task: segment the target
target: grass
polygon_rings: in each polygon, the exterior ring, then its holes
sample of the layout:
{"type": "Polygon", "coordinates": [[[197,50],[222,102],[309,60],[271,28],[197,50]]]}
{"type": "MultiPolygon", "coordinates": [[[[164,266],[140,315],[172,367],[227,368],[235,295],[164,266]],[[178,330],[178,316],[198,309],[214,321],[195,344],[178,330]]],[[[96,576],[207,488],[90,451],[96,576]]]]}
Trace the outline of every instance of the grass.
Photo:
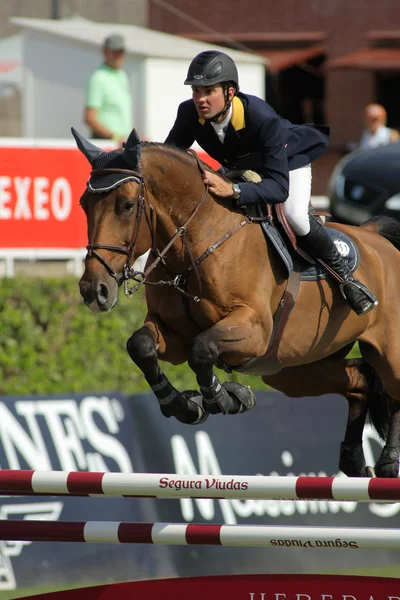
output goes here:
{"type": "Polygon", "coordinates": [[[333,574],[348,575],[378,577],[400,578],[400,565],[386,565],[384,566],[368,566],[346,570],[338,571],[334,570],[330,571],[323,571],[319,574],[333,574]]]}
{"type": "Polygon", "coordinates": [[[20,598],[28,596],[34,596],[40,594],[50,593],[51,592],[64,591],[72,589],[101,585],[101,583],[82,583],[68,586],[59,586],[51,585],[43,587],[25,588],[19,588],[15,590],[0,591],[0,600],[10,600],[16,598],[20,598]]]}

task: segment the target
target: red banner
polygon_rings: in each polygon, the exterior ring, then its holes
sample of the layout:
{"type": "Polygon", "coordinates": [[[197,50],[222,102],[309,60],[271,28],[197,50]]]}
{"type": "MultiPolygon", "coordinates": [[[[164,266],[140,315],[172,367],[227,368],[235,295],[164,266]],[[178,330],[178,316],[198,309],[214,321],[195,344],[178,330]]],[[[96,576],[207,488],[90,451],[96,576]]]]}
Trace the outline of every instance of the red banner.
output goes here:
{"type": "Polygon", "coordinates": [[[241,576],[206,577],[200,578],[169,579],[131,583],[114,584],[34,596],[38,599],[49,600],[113,600],[133,598],[152,600],[185,600],[189,598],[193,600],[220,600],[224,599],[235,600],[363,600],[400,600],[400,584],[398,579],[383,578],[324,575],[245,575],[241,576]]]}
{"type": "MultiPolygon", "coordinates": [[[[87,243],[86,220],[83,212],[79,205],[79,199],[85,189],[85,184],[89,176],[90,166],[80,151],[75,148],[55,147],[51,148],[13,147],[0,147],[0,248],[65,248],[72,249],[85,247],[87,243]]],[[[206,155],[198,155],[214,167],[219,166],[206,155]]]]}

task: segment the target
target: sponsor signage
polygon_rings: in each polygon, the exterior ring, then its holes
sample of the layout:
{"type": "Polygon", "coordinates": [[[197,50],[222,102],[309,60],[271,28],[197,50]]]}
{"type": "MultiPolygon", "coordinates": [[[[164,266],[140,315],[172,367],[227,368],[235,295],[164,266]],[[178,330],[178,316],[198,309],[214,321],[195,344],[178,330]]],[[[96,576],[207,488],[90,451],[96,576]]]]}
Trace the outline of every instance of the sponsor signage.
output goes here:
{"type": "Polygon", "coordinates": [[[227,598],[231,600],[400,600],[399,581],[395,579],[366,577],[302,575],[241,575],[237,576],[202,577],[116,584],[36,596],[48,600],[96,600],[115,600],[131,598],[144,598],[151,600],[162,598],[166,600],[205,600],[221,600],[227,598]]]}
{"type": "MultiPolygon", "coordinates": [[[[134,461],[137,434],[126,398],[118,394],[63,396],[47,398],[0,398],[0,468],[118,472],[130,472],[141,468],[141,460],[134,461]]],[[[152,552],[150,548],[135,546],[127,547],[108,549],[105,545],[38,543],[19,541],[0,541],[0,590],[24,587],[67,583],[71,581],[103,581],[123,573],[127,579],[129,569],[132,579],[142,579],[153,575],[152,552]]],[[[35,497],[21,496],[1,496],[0,503],[0,518],[32,520],[98,520],[145,521],[151,509],[147,500],[135,499],[131,502],[124,499],[35,497]]],[[[165,552],[161,551],[156,572],[177,574],[168,567],[170,559],[163,559],[165,552]]]]}
{"type": "Polygon", "coordinates": [[[79,200],[85,188],[85,184],[89,176],[90,166],[78,149],[68,148],[60,148],[0,147],[0,236],[2,248],[80,248],[86,246],[86,227],[84,214],[79,205],[79,200]]]}
{"type": "Polygon", "coordinates": [[[178,490],[184,489],[203,490],[209,490],[213,489],[222,490],[247,490],[249,486],[247,481],[238,481],[233,478],[227,482],[221,482],[219,479],[210,477],[203,480],[191,480],[173,479],[169,477],[161,477],[159,483],[159,488],[164,489],[168,488],[178,490]]]}
{"type": "MultiPolygon", "coordinates": [[[[311,500],[243,500],[236,498],[195,498],[196,490],[245,490],[249,475],[336,476],[340,444],[345,428],[347,407],[340,395],[319,398],[289,399],[276,392],[257,392],[257,407],[242,415],[213,415],[199,427],[188,426],[162,416],[156,399],[151,393],[128,397],[117,394],[66,395],[53,397],[0,398],[0,467],[6,469],[160,473],[159,490],[191,489],[190,497],[179,499],[2,496],[0,500],[0,518],[7,519],[189,523],[341,527],[399,527],[400,503],[311,500]]],[[[293,534],[273,538],[273,548],[253,548],[202,546],[183,547],[61,543],[0,542],[0,589],[13,589],[17,586],[67,584],[71,581],[94,582],[208,575],[226,575],[230,573],[314,572],[382,565],[398,564],[398,553],[390,550],[358,549],[356,541],[340,538],[300,540],[293,534]]],[[[364,435],[364,448],[367,464],[374,464],[382,447],[368,425],[364,435]]],[[[266,598],[245,596],[250,600],[271,600],[266,598]]]]}
{"type": "MultiPolygon", "coordinates": [[[[5,146],[0,144],[0,248],[38,249],[53,248],[76,249],[85,247],[87,243],[86,220],[83,212],[79,205],[79,200],[85,189],[85,185],[90,173],[90,165],[75,145],[58,143],[53,146],[48,144],[37,147],[31,145],[5,146]]],[[[198,155],[214,167],[219,165],[203,153],[198,155]]]]}

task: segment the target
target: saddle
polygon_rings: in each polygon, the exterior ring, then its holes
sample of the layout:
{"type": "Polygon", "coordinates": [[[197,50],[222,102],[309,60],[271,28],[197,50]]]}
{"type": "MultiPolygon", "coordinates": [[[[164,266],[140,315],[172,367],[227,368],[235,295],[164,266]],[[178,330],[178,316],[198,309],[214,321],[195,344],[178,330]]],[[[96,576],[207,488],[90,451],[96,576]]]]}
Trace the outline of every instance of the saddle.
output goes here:
{"type": "MultiPolygon", "coordinates": [[[[245,212],[246,216],[256,216],[259,218],[264,216],[271,222],[277,220],[286,238],[294,252],[298,254],[302,259],[311,264],[315,264],[316,260],[309,255],[297,245],[297,237],[287,220],[282,204],[271,205],[267,204],[267,215],[263,215],[262,209],[258,207],[250,208],[246,208],[245,212]]],[[[262,179],[260,175],[254,171],[250,170],[231,170],[224,173],[225,177],[234,182],[238,182],[242,181],[247,182],[259,183],[262,179]]],[[[310,199],[310,212],[314,217],[319,218],[324,224],[326,217],[332,216],[327,211],[317,211],[313,208],[310,199]]]]}
{"type": "MultiPolygon", "coordinates": [[[[283,204],[267,205],[265,210],[259,206],[245,207],[244,212],[246,216],[254,218],[260,223],[267,241],[272,243],[285,265],[289,278],[293,270],[300,271],[300,279],[310,281],[324,279],[329,275],[339,283],[343,284],[342,278],[323,261],[308,254],[297,243],[297,237],[286,217],[283,204]]],[[[359,253],[354,243],[346,234],[328,228],[327,231],[341,254],[345,257],[352,272],[357,268],[359,260],[359,253]]],[[[231,170],[223,174],[231,181],[238,182],[242,181],[257,183],[263,178],[257,173],[250,170],[231,170]]],[[[319,220],[324,224],[327,217],[331,217],[330,212],[315,210],[310,201],[309,206],[310,215],[319,220]]]]}

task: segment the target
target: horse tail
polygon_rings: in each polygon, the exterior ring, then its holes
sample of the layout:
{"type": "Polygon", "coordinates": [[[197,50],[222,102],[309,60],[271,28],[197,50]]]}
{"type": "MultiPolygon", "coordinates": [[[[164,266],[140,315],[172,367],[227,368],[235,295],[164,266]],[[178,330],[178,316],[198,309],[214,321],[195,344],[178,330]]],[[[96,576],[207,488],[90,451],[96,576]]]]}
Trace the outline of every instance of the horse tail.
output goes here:
{"type": "Polygon", "coordinates": [[[400,222],[396,219],[391,217],[380,215],[382,216],[375,216],[373,217],[359,227],[373,231],[377,233],[388,240],[395,246],[397,250],[400,250],[400,222]]]}
{"type": "Polygon", "coordinates": [[[385,391],[378,375],[373,367],[363,360],[359,368],[361,373],[366,377],[368,386],[367,401],[370,420],[373,426],[382,440],[386,441],[388,435],[391,415],[389,397],[385,391]]]}

